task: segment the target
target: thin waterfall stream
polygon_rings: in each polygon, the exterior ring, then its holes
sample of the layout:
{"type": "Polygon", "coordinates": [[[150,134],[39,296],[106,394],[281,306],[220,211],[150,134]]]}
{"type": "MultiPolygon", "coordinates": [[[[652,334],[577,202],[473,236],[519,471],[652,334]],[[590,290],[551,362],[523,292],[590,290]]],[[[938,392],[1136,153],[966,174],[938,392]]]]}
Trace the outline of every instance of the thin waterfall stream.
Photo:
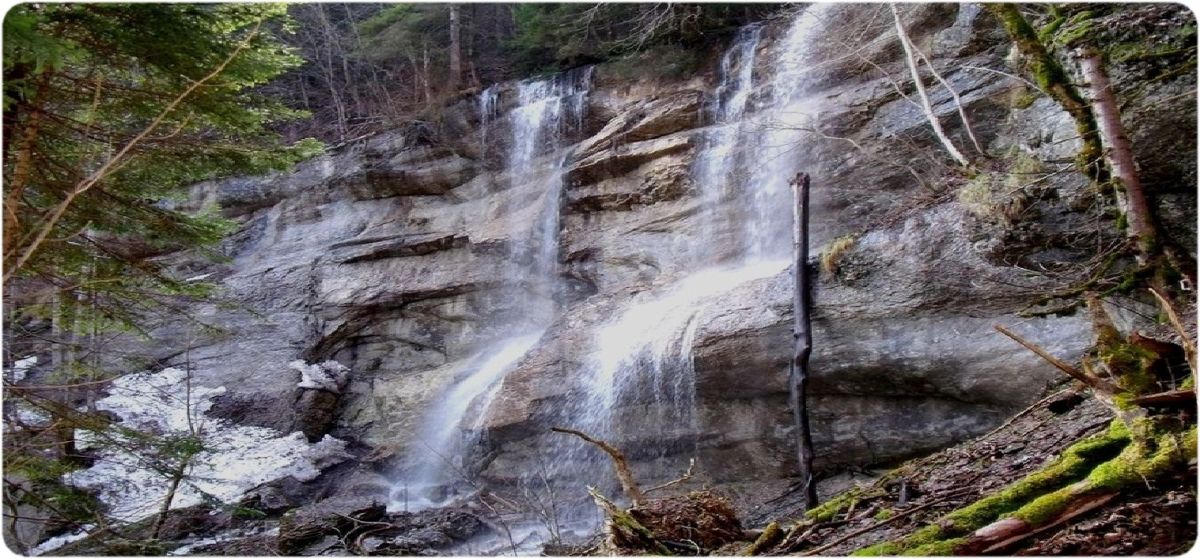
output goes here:
{"type": "MultiPolygon", "coordinates": [[[[567,157],[559,153],[567,140],[580,131],[593,69],[588,67],[546,79],[521,82],[516,89],[516,105],[507,115],[511,130],[505,161],[514,189],[533,182],[541,188],[534,195],[538,210],[532,224],[508,217],[508,240],[497,299],[518,312],[502,312],[496,322],[485,327],[506,334],[467,360],[422,419],[416,443],[408,450],[408,470],[393,487],[388,510],[415,511],[446,505],[464,492],[469,482],[465,457],[478,441],[482,420],[505,375],[537,344],[558,311],[558,236],[563,164],[567,157]],[[549,157],[555,166],[547,178],[536,170],[549,157]]],[[[483,128],[482,137],[486,143],[490,124],[498,118],[499,93],[494,87],[482,91],[478,103],[483,128]]]]}
{"type": "MultiPolygon", "coordinates": [[[[719,83],[707,109],[714,124],[705,133],[702,150],[692,171],[702,201],[703,235],[687,253],[700,255],[698,269],[629,303],[615,318],[596,328],[591,355],[585,359],[582,393],[561,422],[632,450],[638,460],[660,460],[668,457],[680,471],[697,452],[695,434],[701,431],[696,413],[697,375],[694,352],[695,339],[707,315],[740,286],[777,275],[790,267],[791,196],[785,184],[801,162],[791,151],[801,138],[800,117],[809,118],[808,106],[798,100],[805,90],[806,57],[820,34],[821,24],[831,7],[816,4],[800,13],[769,51],[770,79],[757,78],[755,70],[763,28],[759,23],[741,29],[720,60],[719,83]],[[742,249],[733,255],[716,255],[706,249],[723,227],[742,249]],[[770,95],[752,103],[764,82],[770,95]],[[644,441],[658,441],[649,449],[644,441]]],[[[559,451],[567,455],[589,453],[597,462],[594,473],[601,476],[608,458],[567,440],[559,451]]]]}

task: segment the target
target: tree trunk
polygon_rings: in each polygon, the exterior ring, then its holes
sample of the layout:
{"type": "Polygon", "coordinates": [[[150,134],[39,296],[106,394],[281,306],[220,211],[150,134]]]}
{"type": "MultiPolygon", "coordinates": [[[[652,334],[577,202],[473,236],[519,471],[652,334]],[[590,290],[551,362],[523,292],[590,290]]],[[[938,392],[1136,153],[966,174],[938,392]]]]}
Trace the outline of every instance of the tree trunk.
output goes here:
{"type": "Polygon", "coordinates": [[[3,241],[6,251],[12,251],[17,248],[21,229],[19,208],[22,203],[22,195],[31,175],[34,153],[38,141],[43,113],[43,104],[45,100],[50,78],[50,73],[43,73],[40,78],[30,112],[24,124],[11,175],[5,185],[4,212],[3,241]]]}
{"type": "Polygon", "coordinates": [[[933,109],[922,79],[919,73],[917,57],[914,52],[914,48],[901,21],[896,4],[889,4],[893,15],[896,29],[905,54],[907,64],[914,82],[922,108],[937,138],[954,160],[964,167],[970,167],[969,161],[954,145],[943,129],[933,109]]]}
{"type": "Polygon", "coordinates": [[[162,529],[165,523],[178,488],[186,473],[186,462],[173,474],[168,489],[167,493],[161,506],[155,522],[152,534],[152,538],[157,539],[160,535],[162,529]]]}
{"type": "Polygon", "coordinates": [[[1015,4],[992,3],[983,6],[1000,20],[1022,56],[1028,60],[1029,71],[1035,83],[1064,109],[1074,120],[1082,145],[1075,165],[1097,184],[1107,181],[1107,173],[1101,161],[1103,154],[1100,135],[1091,109],[1071,83],[1063,67],[1047,50],[1015,4]]]}
{"type": "Polygon", "coordinates": [[[422,81],[424,89],[425,102],[427,106],[431,105],[434,97],[431,82],[431,57],[428,43],[423,43],[422,64],[422,81]]]}
{"type": "Polygon", "coordinates": [[[1093,48],[1087,47],[1077,51],[1083,76],[1087,83],[1093,111],[1104,143],[1109,147],[1108,156],[1114,177],[1121,183],[1114,189],[1119,206],[1127,219],[1127,235],[1136,242],[1140,259],[1145,263],[1155,251],[1157,237],[1149,204],[1136,170],[1132,146],[1121,120],[1120,110],[1100,52],[1093,48]]]}
{"type": "Polygon", "coordinates": [[[462,51],[461,28],[461,20],[460,7],[456,4],[450,4],[449,9],[450,31],[450,50],[449,54],[450,72],[450,91],[457,91],[462,83],[462,51]]]}
{"type": "Polygon", "coordinates": [[[810,178],[807,174],[800,173],[792,181],[795,204],[794,265],[795,290],[793,299],[794,313],[794,350],[789,382],[789,395],[796,428],[799,475],[803,484],[805,511],[817,505],[816,486],[812,470],[813,451],[807,407],[808,364],[812,346],[811,329],[809,310],[811,300],[808,269],[808,209],[810,178]]]}

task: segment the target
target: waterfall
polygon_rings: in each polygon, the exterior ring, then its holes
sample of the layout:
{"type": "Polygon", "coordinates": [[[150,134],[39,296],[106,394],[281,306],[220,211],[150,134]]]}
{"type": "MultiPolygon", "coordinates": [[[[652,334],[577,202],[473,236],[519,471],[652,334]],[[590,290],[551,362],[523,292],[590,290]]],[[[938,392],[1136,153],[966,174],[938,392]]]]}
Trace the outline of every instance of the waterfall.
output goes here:
{"type": "Polygon", "coordinates": [[[636,405],[648,406],[649,415],[641,415],[644,422],[624,428],[639,436],[654,435],[653,430],[665,428],[687,430],[694,428],[695,374],[693,359],[693,342],[703,314],[708,305],[738,286],[753,280],[772,276],[786,268],[787,260],[757,262],[747,265],[708,268],[693,274],[642,301],[633,304],[614,320],[601,327],[596,336],[596,351],[592,360],[586,387],[590,401],[581,420],[582,425],[599,433],[618,434],[623,428],[613,422],[616,409],[621,406],[636,405]]]}
{"type": "Polygon", "coordinates": [[[710,310],[743,284],[774,276],[788,268],[792,220],[792,200],[787,186],[800,161],[793,150],[804,132],[797,129],[812,113],[801,97],[806,91],[809,56],[831,5],[812,5],[798,15],[769,52],[770,80],[755,79],[755,58],[763,31],[761,24],[742,28],[720,60],[718,83],[708,106],[714,126],[705,133],[703,148],[692,170],[704,210],[704,235],[696,240],[700,243],[718,243],[720,227],[736,244],[732,257],[723,258],[699,245],[688,253],[707,256],[695,259],[701,267],[678,281],[660,287],[629,304],[615,318],[597,329],[591,356],[585,360],[586,377],[578,405],[562,420],[626,448],[639,460],[653,460],[670,456],[674,467],[682,466],[679,454],[695,453],[699,427],[696,415],[696,374],[693,351],[696,335],[710,310]]]}
{"type": "Polygon", "coordinates": [[[500,272],[500,285],[491,302],[507,308],[482,329],[504,334],[465,362],[446,389],[438,395],[422,419],[416,442],[407,451],[407,472],[393,488],[388,509],[414,511],[447,504],[456,497],[455,486],[466,482],[468,467],[463,458],[478,442],[481,421],[505,376],[535,347],[558,311],[558,291],[559,215],[561,210],[562,170],[567,157],[562,152],[566,142],[580,134],[593,72],[590,66],[546,79],[524,81],[517,85],[515,108],[503,117],[496,114],[500,95],[495,86],[482,91],[478,103],[485,153],[488,135],[497,118],[507,118],[511,133],[505,160],[511,190],[522,191],[535,184],[531,193],[517,192],[533,199],[536,214],[531,224],[523,204],[497,209],[506,215],[494,216],[505,224],[508,240],[500,272]],[[551,173],[538,172],[551,160],[551,173]]]}
{"type": "Polygon", "coordinates": [[[542,331],[504,340],[491,350],[478,354],[469,360],[468,374],[453,385],[425,415],[416,448],[409,451],[424,454],[414,474],[393,490],[391,510],[417,511],[441,505],[453,496],[447,490],[465,471],[461,451],[476,442],[478,425],[465,432],[460,428],[473,403],[478,402],[478,409],[485,410],[499,387],[499,379],[541,339],[542,331]]]}
{"type": "Polygon", "coordinates": [[[708,109],[709,117],[716,126],[704,135],[704,146],[693,173],[700,190],[704,207],[704,238],[711,242],[702,243],[692,252],[705,261],[711,261],[715,258],[711,245],[723,216],[721,202],[730,194],[732,183],[736,182],[735,170],[739,162],[736,157],[738,140],[742,132],[742,121],[753,87],[755,54],[761,39],[763,24],[753,24],[740,29],[732,44],[722,56],[718,70],[718,85],[709,103],[708,109]]]}
{"type": "Polygon", "coordinates": [[[789,181],[799,169],[800,151],[805,131],[816,119],[816,105],[803,97],[810,87],[813,64],[811,53],[822,37],[822,31],[836,4],[813,4],[800,13],[793,21],[775,51],[772,66],[774,70],[769,86],[770,99],[756,119],[756,133],[750,141],[759,162],[750,173],[748,182],[751,195],[748,205],[748,216],[743,221],[743,249],[749,258],[783,257],[789,254],[791,243],[792,203],[789,181]]]}
{"type": "Polygon", "coordinates": [[[482,159],[486,159],[489,151],[489,135],[491,124],[497,115],[499,95],[498,84],[493,84],[480,93],[478,101],[478,108],[480,116],[480,153],[482,159]]]}

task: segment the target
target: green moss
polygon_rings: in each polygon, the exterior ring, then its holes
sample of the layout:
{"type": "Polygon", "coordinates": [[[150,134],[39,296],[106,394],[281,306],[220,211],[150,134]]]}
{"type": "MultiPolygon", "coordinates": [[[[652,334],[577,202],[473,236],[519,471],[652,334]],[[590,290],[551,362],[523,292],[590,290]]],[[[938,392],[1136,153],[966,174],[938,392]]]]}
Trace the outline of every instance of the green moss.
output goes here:
{"type": "Polygon", "coordinates": [[[1015,510],[1031,499],[1086,476],[1096,461],[1112,455],[1129,440],[1129,434],[1118,419],[1112,423],[1121,425],[1121,427],[1111,426],[1108,432],[1084,440],[1067,449],[1056,462],[1042,470],[1030,474],[1020,481],[991,496],[984,498],[969,506],[954,512],[946,517],[957,533],[964,533],[982,527],[1004,513],[1015,510]]]}
{"type": "Polygon", "coordinates": [[[1089,37],[1094,36],[1095,28],[1093,19],[1094,15],[1091,11],[1082,11],[1072,16],[1066,21],[1061,23],[1055,34],[1054,39],[1056,43],[1065,47],[1070,47],[1077,46],[1089,37]]]}
{"type": "Polygon", "coordinates": [[[1183,433],[1164,433],[1155,438],[1149,439],[1127,446],[1120,455],[1094,469],[1086,479],[1095,490],[1118,490],[1132,483],[1139,483],[1159,476],[1178,465],[1184,464],[1195,456],[1196,432],[1194,427],[1183,433]]]}
{"type": "Polygon", "coordinates": [[[906,547],[910,547],[922,545],[935,542],[945,538],[945,533],[941,526],[936,524],[932,524],[914,532],[909,537],[905,539],[906,547]]]}
{"type": "Polygon", "coordinates": [[[822,522],[831,520],[842,512],[848,509],[858,501],[861,495],[861,490],[856,488],[845,492],[806,512],[805,518],[818,522],[822,522]]]}
{"type": "Polygon", "coordinates": [[[874,515],[874,519],[878,521],[883,521],[888,519],[894,516],[894,511],[888,508],[884,508],[879,511],[874,515]]]}
{"type": "Polygon", "coordinates": [[[965,535],[994,521],[1003,514],[1014,513],[1035,518],[1055,514],[1054,507],[1060,505],[1059,497],[1042,500],[1049,493],[1053,493],[1070,484],[1086,478],[1098,462],[1111,461],[1129,446],[1130,431],[1121,420],[1114,420],[1106,431],[1078,442],[1066,449],[1054,463],[995,493],[947,515],[937,523],[931,524],[899,540],[858,550],[866,555],[892,555],[911,552],[923,555],[952,554],[955,538],[965,535]]]}
{"type": "Polygon", "coordinates": [[[1072,493],[1068,487],[1054,492],[1041,496],[1014,512],[1013,516],[1024,521],[1032,526],[1039,526],[1058,516],[1071,503],[1072,493]]]}
{"type": "Polygon", "coordinates": [[[1056,6],[1050,5],[1051,20],[1038,31],[1038,39],[1044,43],[1047,43],[1051,41],[1054,35],[1063,24],[1067,21],[1067,17],[1060,12],[1056,6]]]}
{"type": "Polygon", "coordinates": [[[1039,95],[1036,91],[1027,89],[1023,91],[1014,98],[1012,105],[1014,108],[1022,110],[1030,107],[1038,99],[1039,95]]]}
{"type": "Polygon", "coordinates": [[[967,540],[964,538],[956,538],[952,539],[930,543],[906,551],[901,555],[910,556],[946,556],[957,555],[957,549],[967,540]]]}
{"type": "Polygon", "coordinates": [[[893,542],[883,542],[854,551],[849,555],[853,556],[891,556],[900,554],[902,550],[899,545],[893,542]]]}
{"type": "Polygon", "coordinates": [[[1158,360],[1158,355],[1147,349],[1126,343],[1118,343],[1102,348],[1100,357],[1110,369],[1116,373],[1118,386],[1130,392],[1137,394],[1142,393],[1154,387],[1155,379],[1150,369],[1153,364],[1158,360]]]}
{"type": "Polygon", "coordinates": [[[1115,227],[1120,231],[1126,231],[1128,228],[1128,216],[1122,211],[1118,216],[1116,222],[1115,227]]]}

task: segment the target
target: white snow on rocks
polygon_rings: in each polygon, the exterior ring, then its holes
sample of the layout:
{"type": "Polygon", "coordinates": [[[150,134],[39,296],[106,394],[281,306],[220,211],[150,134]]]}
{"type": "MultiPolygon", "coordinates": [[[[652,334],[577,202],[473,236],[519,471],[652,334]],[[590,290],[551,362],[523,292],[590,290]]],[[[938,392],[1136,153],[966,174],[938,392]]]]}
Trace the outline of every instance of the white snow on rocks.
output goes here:
{"type": "Polygon", "coordinates": [[[80,530],[50,538],[29,549],[28,556],[38,556],[58,549],[68,544],[86,537],[95,526],[90,524],[82,526],[80,530]]]}
{"type": "Polygon", "coordinates": [[[301,374],[301,381],[296,385],[301,388],[325,390],[337,394],[343,389],[348,378],[349,369],[336,361],[327,361],[317,364],[308,364],[302,360],[294,360],[287,365],[301,374]]]}
{"type": "Polygon", "coordinates": [[[25,379],[29,370],[38,364],[38,356],[27,356],[14,362],[13,366],[5,370],[4,374],[8,381],[12,383],[19,383],[25,379]]]}
{"type": "MultiPolygon", "coordinates": [[[[212,405],[212,398],[225,392],[224,387],[211,388],[194,385],[183,370],[169,368],[155,373],[145,372],[123,376],[113,381],[108,396],[97,401],[97,408],[111,412],[122,419],[121,426],[162,435],[184,436],[195,431],[205,450],[196,455],[172,503],[172,509],[201,504],[207,495],[225,502],[234,501],[248,490],[262,483],[290,476],[300,481],[311,481],[325,468],[348,458],[345,442],[328,436],[311,445],[300,431],[285,436],[269,428],[237,425],[205,415],[212,405]]],[[[144,448],[138,437],[115,434],[104,436],[82,431],[77,438],[80,447],[94,449],[99,458],[93,467],[68,474],[65,481],[78,487],[97,490],[100,500],[110,507],[110,514],[120,519],[134,521],[157,512],[167,493],[169,477],[152,469],[148,450],[132,452],[128,448],[144,448]]]]}

